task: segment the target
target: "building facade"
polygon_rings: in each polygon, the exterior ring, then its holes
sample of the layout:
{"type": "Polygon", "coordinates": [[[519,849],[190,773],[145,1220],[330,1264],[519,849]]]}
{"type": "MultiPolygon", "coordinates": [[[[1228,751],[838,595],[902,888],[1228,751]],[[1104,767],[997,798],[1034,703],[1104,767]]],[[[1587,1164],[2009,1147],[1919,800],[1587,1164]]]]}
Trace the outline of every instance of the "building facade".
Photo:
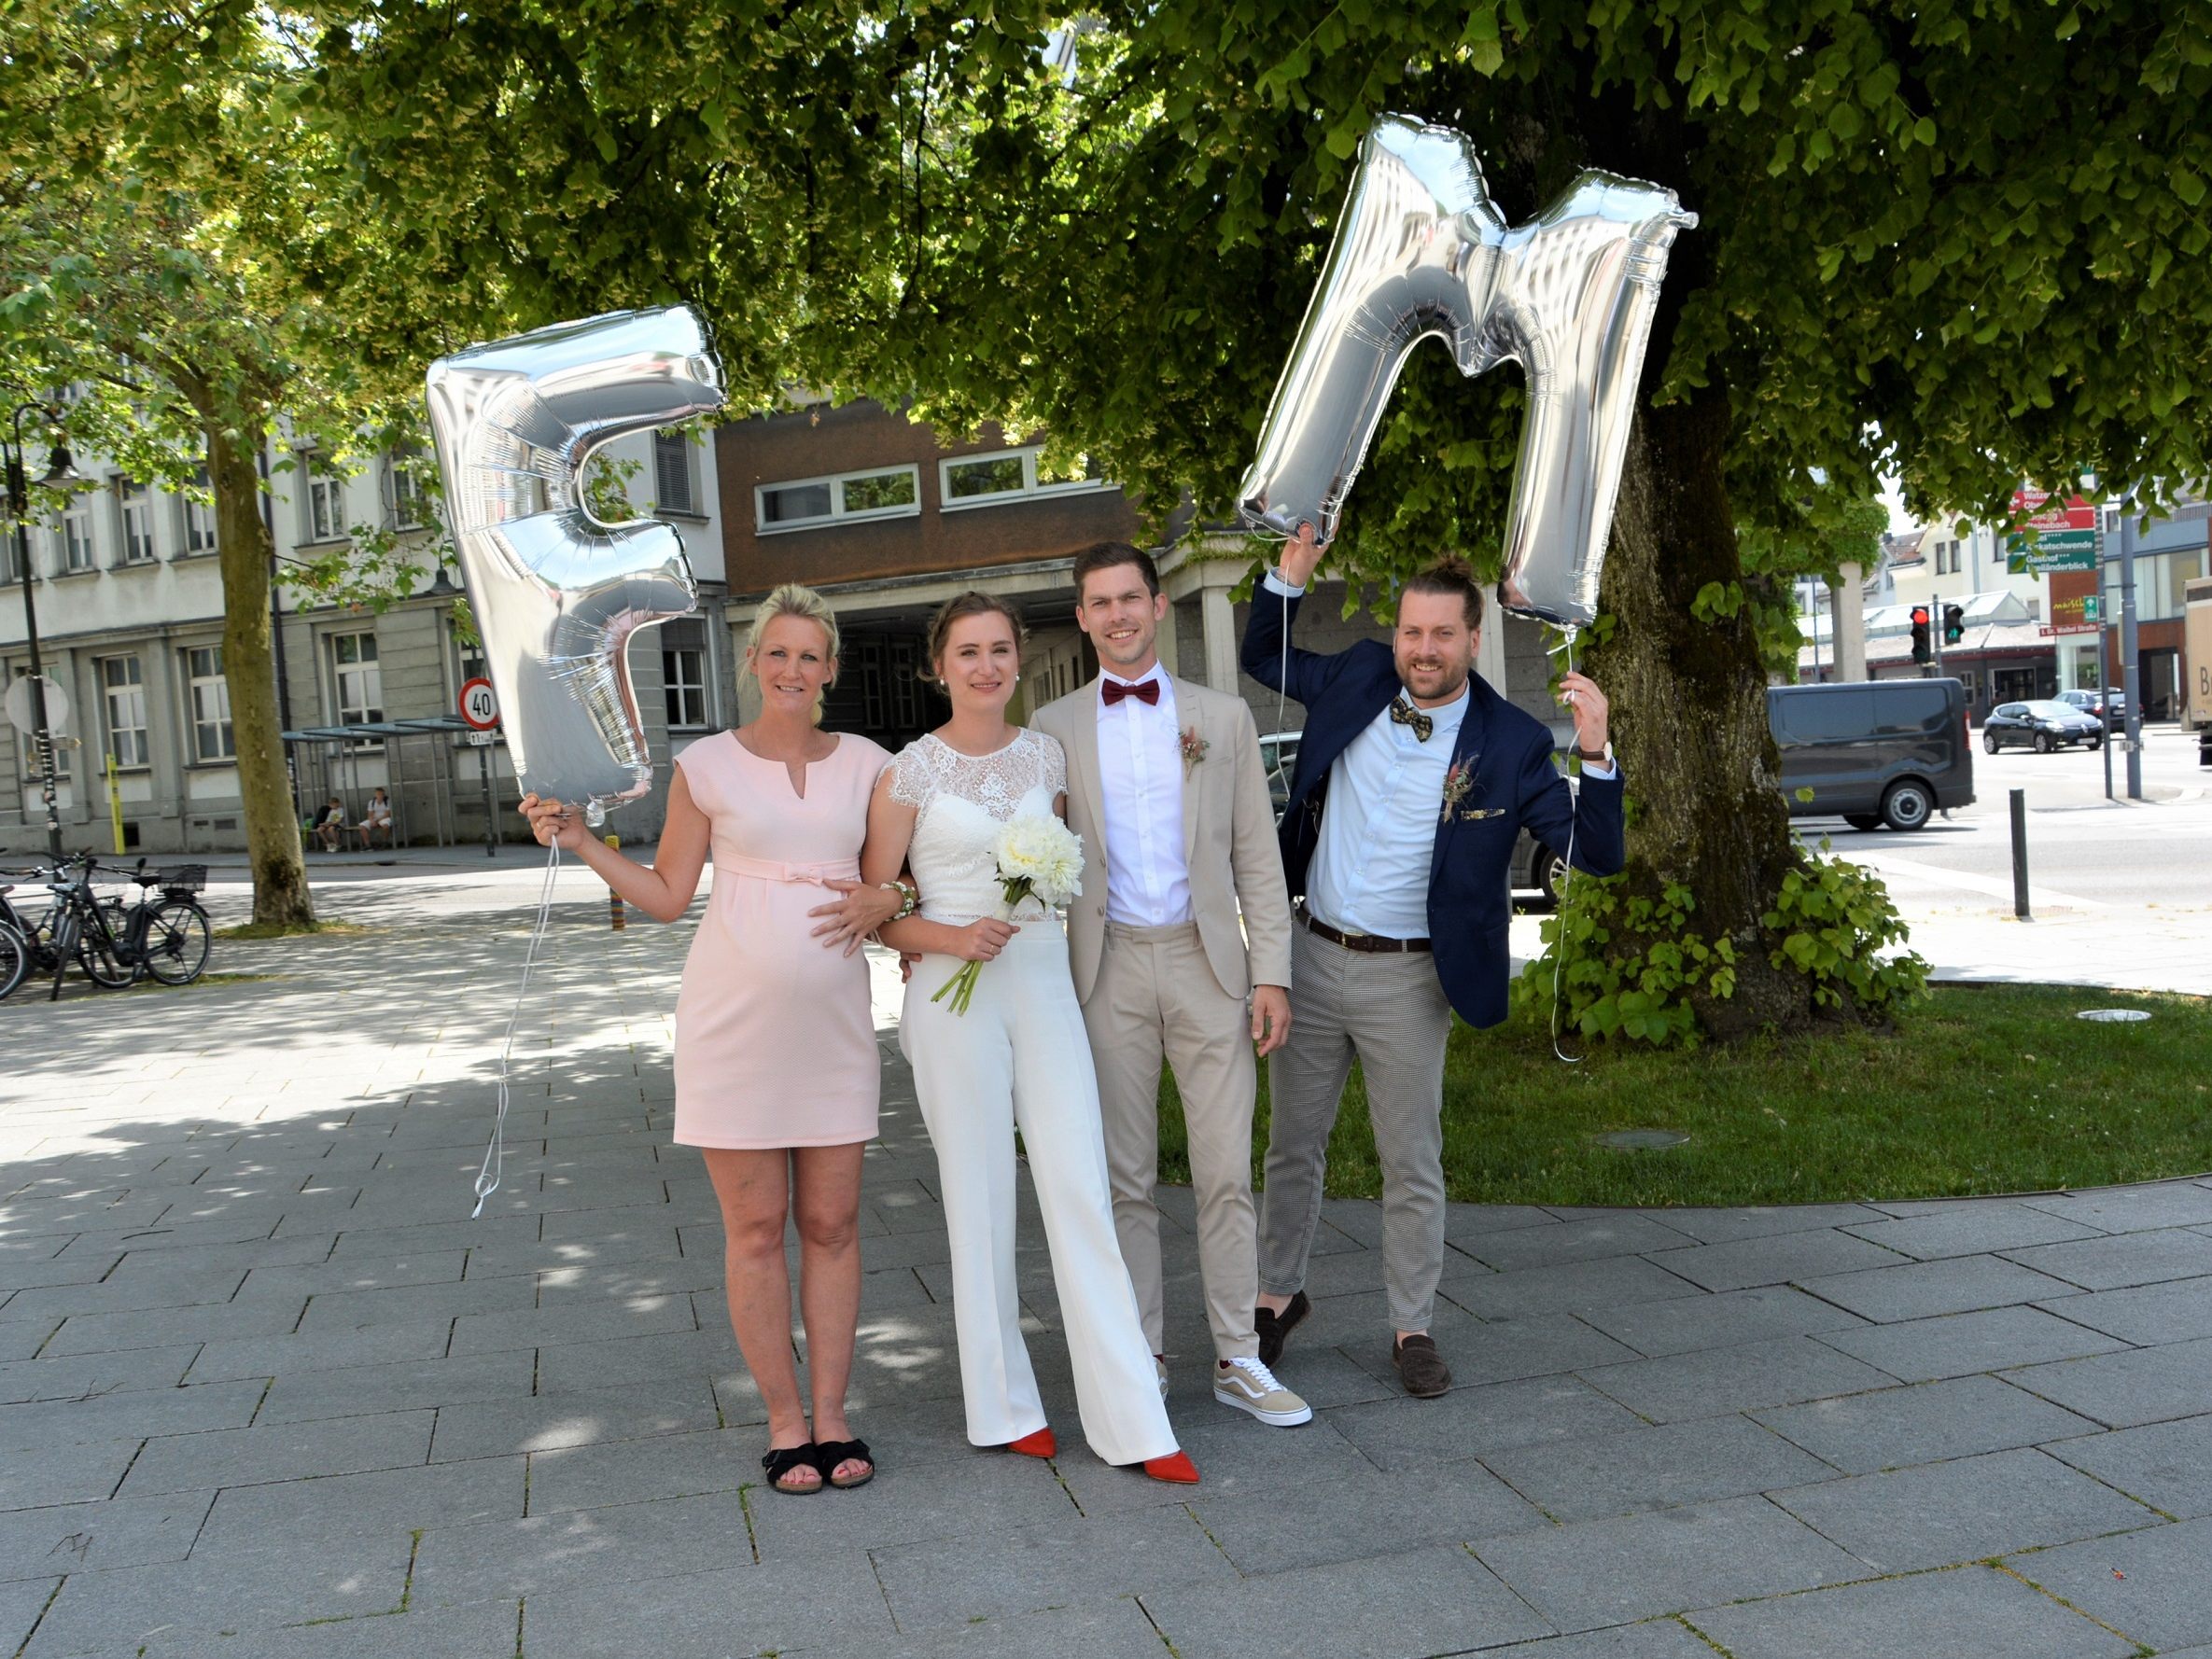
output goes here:
{"type": "MultiPolygon", "coordinates": [[[[1031,635],[1015,719],[1085,682],[1098,664],[1074,619],[1073,554],[1099,540],[1151,541],[1170,606],[1160,634],[1160,657],[1174,674],[1247,697],[1262,733],[1298,730],[1303,713],[1239,671],[1246,606],[1235,596],[1247,588],[1261,554],[1250,537],[1170,522],[1162,537],[1146,537],[1137,509],[1111,481],[1040,473],[1041,451],[987,427],[974,443],[945,445],[928,426],[866,400],[833,409],[819,405],[735,423],[717,433],[732,658],[740,662],[754,606],[776,583],[796,579],[821,590],[836,606],[844,636],[839,680],[825,700],[827,724],[864,733],[893,749],[943,720],[946,704],[921,678],[928,620],[944,600],[973,587],[1013,598],[1031,635]]],[[[1549,667],[1539,625],[1507,618],[1484,628],[1482,672],[1564,734],[1572,727],[1547,690],[1549,667]]],[[[1323,651],[1382,634],[1370,617],[1343,619],[1344,584],[1323,581],[1301,614],[1300,645],[1323,651]]],[[[740,688],[740,712],[751,707],[750,688],[740,688]]]]}
{"type": "MultiPolygon", "coordinates": [[[[235,850],[245,844],[222,639],[223,602],[213,509],[80,456],[90,486],[29,533],[31,580],[45,673],[69,705],[59,734],[57,797],[66,846],[156,855],[235,850]]],[[[488,816],[495,834],[512,839],[515,788],[501,745],[477,751],[450,724],[462,683],[482,668],[455,615],[459,591],[442,578],[378,613],[327,604],[279,579],[273,603],[280,712],[301,817],[335,796],[349,824],[359,823],[372,788],[388,790],[399,843],[454,843],[483,839],[488,816]]],[[[684,432],[640,435],[609,447],[634,467],[631,498],[673,522],[683,537],[702,591],[702,613],[644,636],[631,662],[657,755],[729,719],[715,477],[706,442],[684,432]]],[[[279,571],[353,545],[357,533],[388,533],[427,565],[435,534],[419,478],[427,454],[385,454],[344,476],[306,464],[272,474],[263,504],[279,571]]],[[[43,853],[45,816],[31,739],[14,732],[0,746],[0,856],[43,853]]],[[[29,670],[22,584],[12,534],[0,543],[0,676],[11,680],[29,670]]],[[[650,802],[631,810],[637,829],[658,828],[658,807],[650,802]]]]}
{"type": "MultiPolygon", "coordinates": [[[[836,606],[845,642],[824,723],[897,747],[942,721],[945,704],[924,677],[927,624],[944,600],[974,587],[1012,599],[1031,634],[1015,718],[1088,680],[1097,662],[1075,622],[1072,556],[1098,540],[1156,541],[1116,484],[1047,463],[1041,446],[987,428],[973,441],[949,443],[899,411],[866,402],[806,404],[729,424],[702,438],[673,432],[632,438],[609,448],[634,466],[631,499],[679,528],[701,593],[698,612],[637,634],[629,660],[655,768],[651,793],[611,813],[606,828],[630,841],[658,837],[674,756],[696,739],[743,722],[758,701],[741,667],[754,611],[771,589],[789,580],[818,588],[836,606]]],[[[58,794],[67,846],[154,855],[235,850],[245,844],[222,650],[223,609],[212,510],[90,461],[79,464],[95,483],[32,534],[32,579],[46,673],[70,702],[58,794]]],[[[348,824],[359,823],[373,788],[389,792],[399,844],[450,845],[520,837],[516,784],[503,746],[473,746],[454,718],[461,687],[483,667],[463,633],[458,590],[444,578],[378,613],[322,603],[280,581],[276,596],[280,704],[301,820],[335,797],[348,824]]],[[[1247,697],[1262,732],[1298,731],[1303,713],[1239,671],[1246,592],[1265,550],[1241,534],[1195,530],[1177,518],[1155,551],[1170,604],[1159,647],[1172,672],[1247,697]]],[[[274,475],[265,501],[279,568],[348,546],[357,531],[388,531],[427,565],[433,530],[413,472],[426,457],[390,454],[345,478],[308,467],[274,475]]],[[[1564,738],[1572,727],[1549,694],[1545,629],[1494,613],[1481,634],[1480,671],[1564,738]]],[[[0,856],[44,851],[43,811],[29,738],[0,744],[0,856]]],[[[1303,611],[1299,645],[1323,651],[1384,634],[1366,612],[1345,619],[1343,583],[1323,580],[1303,611]]],[[[10,545],[0,562],[0,673],[27,672],[23,618],[10,545]]]]}

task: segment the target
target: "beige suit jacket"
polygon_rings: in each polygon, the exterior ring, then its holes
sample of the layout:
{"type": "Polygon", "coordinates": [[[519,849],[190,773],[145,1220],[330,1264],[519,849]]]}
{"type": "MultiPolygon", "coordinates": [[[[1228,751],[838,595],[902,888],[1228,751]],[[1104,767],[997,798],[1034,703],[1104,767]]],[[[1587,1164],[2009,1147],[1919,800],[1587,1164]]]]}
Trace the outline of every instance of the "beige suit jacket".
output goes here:
{"type": "MultiPolygon", "coordinates": [[[[1183,803],[1184,847],[1195,918],[1210,966],[1225,992],[1242,997],[1256,984],[1290,985],[1292,923],[1287,887],[1253,718],[1244,700],[1173,676],[1178,725],[1185,732],[1195,728],[1207,746],[1202,760],[1185,764],[1183,803]]],[[[1095,678],[1036,713],[1034,726],[1060,742],[1068,760],[1068,819],[1085,843],[1085,861],[1081,891],[1067,912],[1071,963],[1077,997],[1087,1003],[1097,981],[1103,945],[1108,878],[1098,739],[1099,682],[1095,678]]]]}

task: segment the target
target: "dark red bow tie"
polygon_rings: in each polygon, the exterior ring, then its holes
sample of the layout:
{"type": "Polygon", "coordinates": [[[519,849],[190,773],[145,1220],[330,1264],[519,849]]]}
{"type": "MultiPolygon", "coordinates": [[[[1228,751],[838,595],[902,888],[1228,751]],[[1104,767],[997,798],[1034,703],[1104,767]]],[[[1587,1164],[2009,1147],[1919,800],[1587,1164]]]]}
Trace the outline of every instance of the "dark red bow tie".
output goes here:
{"type": "Polygon", "coordinates": [[[1137,684],[1128,684],[1108,677],[1103,680],[1103,703],[1110,707],[1127,698],[1135,698],[1148,704],[1156,706],[1160,693],[1159,682],[1152,679],[1137,684]]]}

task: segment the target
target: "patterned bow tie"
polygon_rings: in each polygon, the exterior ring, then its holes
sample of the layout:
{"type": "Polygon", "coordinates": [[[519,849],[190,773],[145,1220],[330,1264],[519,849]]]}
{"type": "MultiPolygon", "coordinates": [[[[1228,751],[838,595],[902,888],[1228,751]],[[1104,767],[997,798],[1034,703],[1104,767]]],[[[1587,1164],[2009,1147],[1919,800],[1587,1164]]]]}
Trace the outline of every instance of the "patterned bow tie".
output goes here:
{"type": "Polygon", "coordinates": [[[1424,743],[1432,736],[1434,722],[1430,716],[1412,707],[1402,695],[1393,701],[1390,709],[1391,718],[1394,723],[1412,727],[1418,741],[1424,743]]]}
{"type": "Polygon", "coordinates": [[[1103,704],[1110,708],[1127,698],[1135,698],[1148,704],[1156,706],[1160,694],[1159,682],[1151,679],[1138,684],[1128,684],[1108,677],[1103,680],[1102,692],[1103,704]]]}

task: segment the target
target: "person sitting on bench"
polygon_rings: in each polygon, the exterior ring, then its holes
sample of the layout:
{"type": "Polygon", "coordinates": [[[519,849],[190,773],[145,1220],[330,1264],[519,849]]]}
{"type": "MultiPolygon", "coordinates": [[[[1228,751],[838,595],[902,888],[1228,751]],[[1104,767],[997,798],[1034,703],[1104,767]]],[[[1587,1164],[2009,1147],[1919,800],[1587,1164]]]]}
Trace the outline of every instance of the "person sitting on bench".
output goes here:
{"type": "Polygon", "coordinates": [[[373,790],[363,819],[356,828],[360,837],[363,851],[370,850],[374,843],[374,838],[380,831],[387,847],[391,844],[393,823],[391,806],[385,788],[377,787],[373,790]]]}

